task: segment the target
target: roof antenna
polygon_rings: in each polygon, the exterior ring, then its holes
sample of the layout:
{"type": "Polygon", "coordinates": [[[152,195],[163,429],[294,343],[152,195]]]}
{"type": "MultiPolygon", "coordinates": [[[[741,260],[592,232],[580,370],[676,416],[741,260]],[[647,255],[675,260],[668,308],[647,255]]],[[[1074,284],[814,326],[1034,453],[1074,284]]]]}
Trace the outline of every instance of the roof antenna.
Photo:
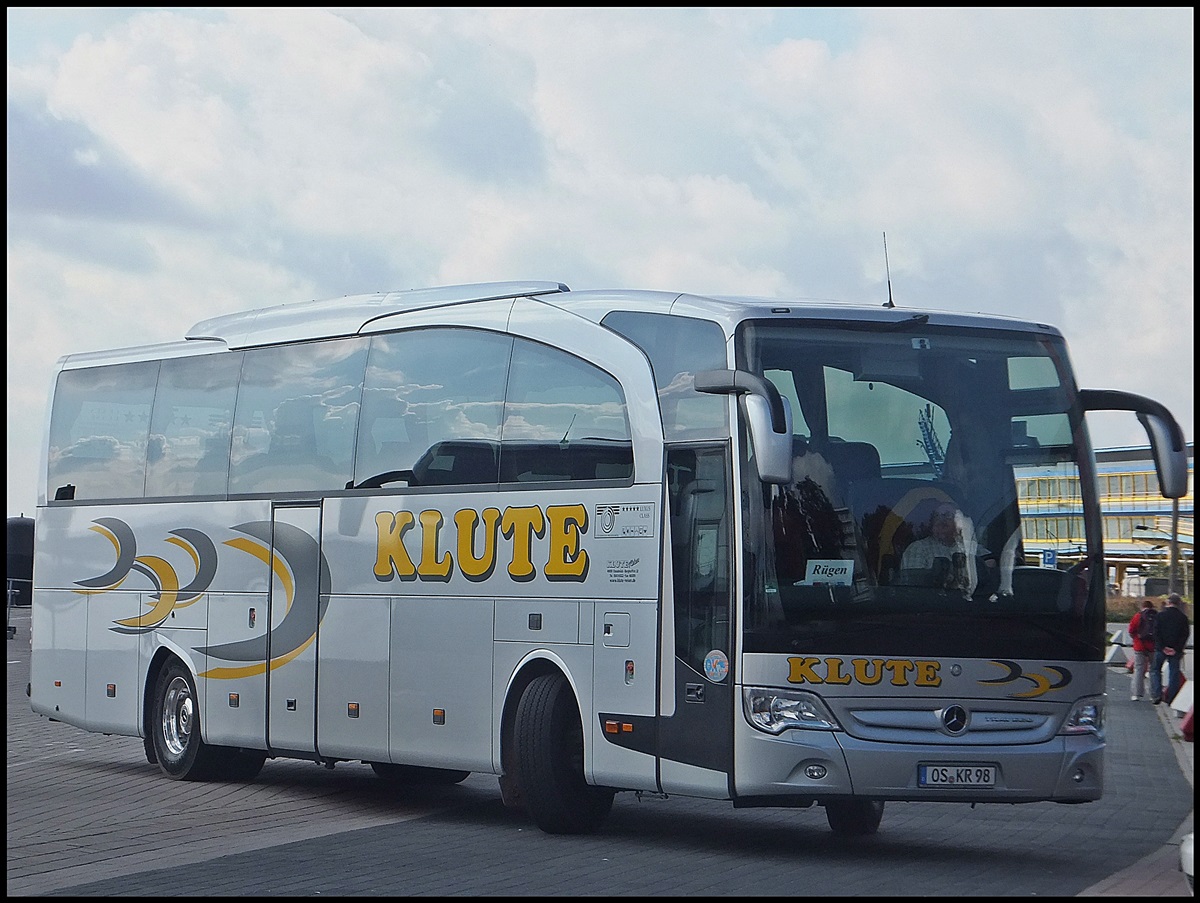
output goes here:
{"type": "Polygon", "coordinates": [[[892,288],[890,278],[890,267],[888,260],[886,241],[886,232],[883,232],[883,243],[885,255],[885,270],[887,274],[888,292],[888,301],[881,306],[891,309],[895,307],[892,295],[892,288]]]}

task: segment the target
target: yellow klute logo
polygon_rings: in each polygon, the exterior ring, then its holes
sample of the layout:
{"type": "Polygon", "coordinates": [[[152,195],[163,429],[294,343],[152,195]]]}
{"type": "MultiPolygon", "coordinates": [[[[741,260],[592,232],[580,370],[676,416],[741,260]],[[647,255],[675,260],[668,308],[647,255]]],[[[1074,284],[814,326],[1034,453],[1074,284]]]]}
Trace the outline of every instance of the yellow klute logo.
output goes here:
{"type": "Polygon", "coordinates": [[[940,662],[928,660],[866,658],[855,658],[846,662],[836,656],[826,658],[795,656],[788,658],[789,669],[788,682],[794,684],[835,685],[848,685],[852,683],[868,686],[873,686],[882,683],[886,678],[890,685],[900,687],[909,686],[936,687],[941,685],[942,679],[939,673],[940,662]]]}
{"type": "Polygon", "coordinates": [[[584,582],[589,568],[589,558],[580,541],[588,529],[587,509],[583,504],[540,506],[474,509],[464,508],[456,511],[449,526],[439,510],[383,512],[376,513],[377,543],[374,576],[382,582],[394,579],[444,582],[450,579],[456,568],[466,579],[477,582],[490,578],[503,558],[511,580],[525,583],[537,577],[539,563],[544,577],[551,581],[584,582]],[[534,538],[546,539],[544,561],[534,562],[534,538]]]}

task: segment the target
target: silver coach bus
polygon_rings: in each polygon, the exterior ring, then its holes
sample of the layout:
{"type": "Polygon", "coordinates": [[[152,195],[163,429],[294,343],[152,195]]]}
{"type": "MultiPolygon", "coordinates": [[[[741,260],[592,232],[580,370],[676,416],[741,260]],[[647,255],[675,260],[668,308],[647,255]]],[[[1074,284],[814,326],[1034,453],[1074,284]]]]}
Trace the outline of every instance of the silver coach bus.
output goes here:
{"type": "Polygon", "coordinates": [[[887,801],[1006,802],[1098,800],[1103,787],[1106,600],[1099,502],[1085,411],[1114,408],[1134,412],[1149,432],[1163,495],[1179,498],[1188,482],[1182,431],[1161,404],[1122,391],[1078,389],[1062,335],[1051,326],[996,317],[882,307],[640,291],[571,291],[555,281],[454,286],[277,306],[201,321],[178,343],[63,357],[54,382],[36,522],[31,679],[33,711],[84,729],[143,737],[147,758],[172,779],[253,780],[269,757],[365,762],[392,783],[458,782],[471,772],[497,774],[503,798],[551,834],[595,831],[620,791],[724,799],[736,806],[823,807],[835,833],[874,833],[887,801]],[[1071,527],[1084,552],[1070,569],[1045,568],[1025,547],[1013,468],[1033,468],[1079,486],[1071,527]]]}

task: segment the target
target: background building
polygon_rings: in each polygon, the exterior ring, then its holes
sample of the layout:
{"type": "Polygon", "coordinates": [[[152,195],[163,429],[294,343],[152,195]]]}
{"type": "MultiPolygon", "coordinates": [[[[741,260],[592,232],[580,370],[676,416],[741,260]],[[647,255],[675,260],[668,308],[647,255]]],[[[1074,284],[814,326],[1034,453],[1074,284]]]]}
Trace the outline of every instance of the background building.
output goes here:
{"type": "MultiPolygon", "coordinates": [[[[1157,595],[1166,594],[1174,507],[1178,505],[1178,574],[1182,593],[1191,596],[1193,587],[1194,483],[1194,443],[1188,443],[1188,493],[1178,501],[1162,498],[1149,446],[1096,450],[1098,486],[1103,516],[1103,542],[1110,586],[1125,595],[1157,595]],[[1156,565],[1163,567],[1157,577],[1147,573],[1156,565]]],[[[1079,559],[1083,545],[1083,525],[1078,513],[1079,481],[1032,470],[1017,475],[1018,496],[1022,511],[1023,537],[1027,558],[1041,552],[1045,566],[1062,566],[1079,559]]]]}

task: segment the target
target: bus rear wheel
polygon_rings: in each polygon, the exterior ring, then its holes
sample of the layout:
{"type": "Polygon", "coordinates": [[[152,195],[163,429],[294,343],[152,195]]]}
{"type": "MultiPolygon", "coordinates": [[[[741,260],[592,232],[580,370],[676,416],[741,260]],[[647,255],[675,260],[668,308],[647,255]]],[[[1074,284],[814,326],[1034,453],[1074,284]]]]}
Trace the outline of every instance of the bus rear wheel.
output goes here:
{"type": "Polygon", "coordinates": [[[611,810],[615,793],[614,789],[590,786],[586,781],[583,770],[583,727],[573,694],[564,676],[556,673],[536,677],[525,689],[517,708],[514,737],[517,749],[518,776],[525,808],[540,829],[549,834],[590,834],[599,828],[611,810]]]}
{"type": "Polygon", "coordinates": [[[201,739],[198,703],[196,689],[190,673],[182,663],[175,659],[165,663],[156,683],[150,727],[155,757],[161,771],[174,780],[206,780],[213,776],[221,758],[216,749],[208,746],[201,739]]]}
{"type": "Polygon", "coordinates": [[[834,833],[841,836],[865,836],[875,834],[881,821],[884,808],[884,801],[863,799],[831,801],[824,804],[829,825],[834,833]]]}

